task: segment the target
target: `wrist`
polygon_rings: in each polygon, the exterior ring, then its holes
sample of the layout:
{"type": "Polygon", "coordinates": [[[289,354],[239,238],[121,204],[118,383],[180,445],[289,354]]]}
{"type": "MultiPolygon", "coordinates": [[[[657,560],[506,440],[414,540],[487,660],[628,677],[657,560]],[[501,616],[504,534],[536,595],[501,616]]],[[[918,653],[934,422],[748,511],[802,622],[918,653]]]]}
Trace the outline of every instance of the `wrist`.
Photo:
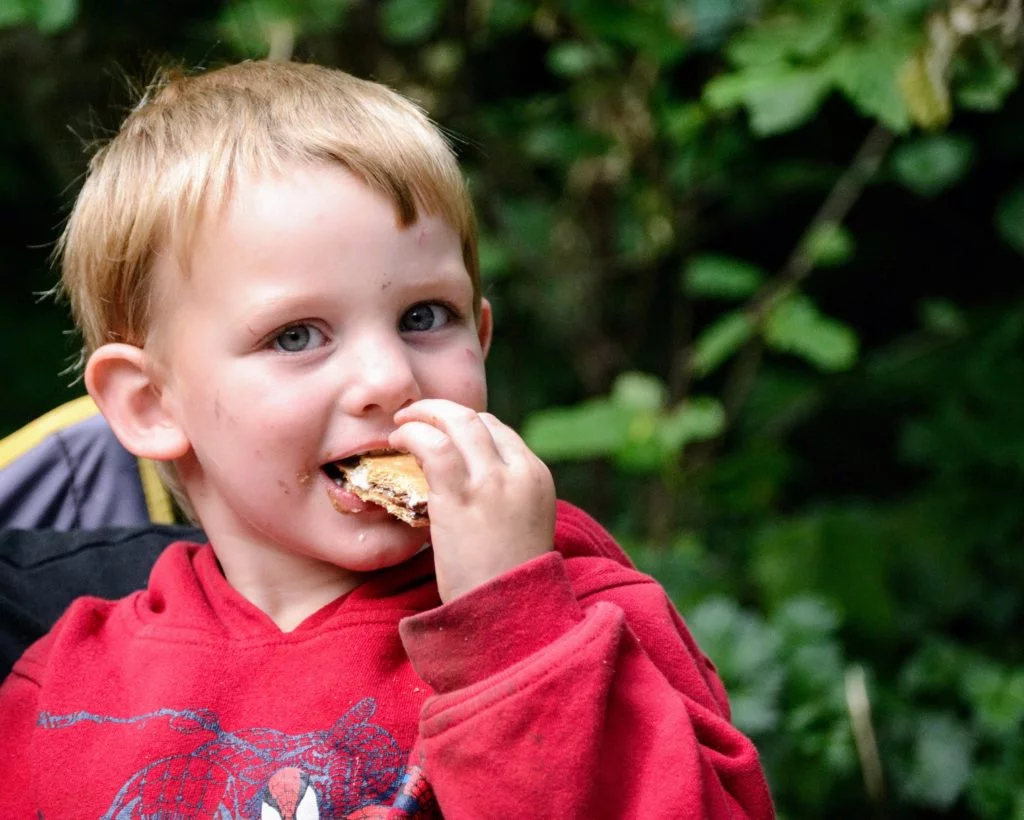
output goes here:
{"type": "Polygon", "coordinates": [[[497,673],[547,646],[567,632],[584,617],[568,579],[562,558],[557,552],[548,552],[476,588],[443,606],[405,619],[400,623],[400,633],[407,652],[418,674],[439,693],[464,687],[497,673]]]}
{"type": "Polygon", "coordinates": [[[445,568],[437,567],[438,592],[443,604],[449,604],[485,586],[554,550],[549,539],[546,543],[532,548],[521,545],[514,553],[509,549],[496,550],[482,560],[478,560],[468,567],[460,566],[453,572],[445,568]]]}

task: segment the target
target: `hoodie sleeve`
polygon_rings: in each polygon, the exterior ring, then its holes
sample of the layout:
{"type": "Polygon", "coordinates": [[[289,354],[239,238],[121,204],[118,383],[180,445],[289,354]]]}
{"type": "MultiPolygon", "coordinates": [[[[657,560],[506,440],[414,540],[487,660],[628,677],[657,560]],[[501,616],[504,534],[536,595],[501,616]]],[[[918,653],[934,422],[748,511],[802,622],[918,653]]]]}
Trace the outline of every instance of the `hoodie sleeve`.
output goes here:
{"type": "Polygon", "coordinates": [[[448,604],[402,621],[401,635],[417,673],[435,690],[422,709],[416,756],[446,818],[514,817],[639,819],[678,818],[771,820],[775,814],[755,748],[730,722],[724,689],[659,585],[634,570],[600,526],[579,514],[571,523],[568,542],[563,524],[559,551],[540,557],[448,604]]]}

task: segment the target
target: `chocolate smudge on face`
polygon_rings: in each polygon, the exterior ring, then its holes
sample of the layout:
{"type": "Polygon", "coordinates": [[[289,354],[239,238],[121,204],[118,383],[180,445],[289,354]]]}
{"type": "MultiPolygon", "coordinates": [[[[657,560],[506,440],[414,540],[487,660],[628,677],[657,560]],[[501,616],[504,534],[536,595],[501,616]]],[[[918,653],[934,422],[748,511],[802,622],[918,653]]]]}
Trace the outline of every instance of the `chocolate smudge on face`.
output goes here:
{"type": "Polygon", "coordinates": [[[312,480],[313,476],[310,471],[304,471],[296,474],[296,478],[300,486],[304,486],[312,480]]]}

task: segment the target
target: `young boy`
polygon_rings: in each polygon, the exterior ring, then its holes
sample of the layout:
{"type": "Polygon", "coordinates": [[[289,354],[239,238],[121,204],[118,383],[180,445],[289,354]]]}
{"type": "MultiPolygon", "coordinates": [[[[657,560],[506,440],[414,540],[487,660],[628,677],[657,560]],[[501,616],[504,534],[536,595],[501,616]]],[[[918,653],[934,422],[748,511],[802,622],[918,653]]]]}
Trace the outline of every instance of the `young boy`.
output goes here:
{"type": "Polygon", "coordinates": [[[730,723],[723,687],[657,584],[637,572],[598,523],[555,498],[551,475],[514,432],[486,413],[484,360],[492,335],[492,309],[481,296],[472,207],[450,147],[417,107],[381,86],[313,65],[250,62],[192,77],[172,76],[153,89],[94,159],[62,239],[63,283],[85,340],[85,385],[130,452],[168,465],[171,485],[207,533],[209,545],[175,543],[159,557],[146,590],[117,602],[82,598],[20,660],[0,691],[0,777],[4,817],[206,818],[771,818],[773,811],[755,749],[730,723]],[[429,530],[410,527],[342,488],[332,478],[335,461],[385,448],[413,453],[429,481],[429,530]]]}

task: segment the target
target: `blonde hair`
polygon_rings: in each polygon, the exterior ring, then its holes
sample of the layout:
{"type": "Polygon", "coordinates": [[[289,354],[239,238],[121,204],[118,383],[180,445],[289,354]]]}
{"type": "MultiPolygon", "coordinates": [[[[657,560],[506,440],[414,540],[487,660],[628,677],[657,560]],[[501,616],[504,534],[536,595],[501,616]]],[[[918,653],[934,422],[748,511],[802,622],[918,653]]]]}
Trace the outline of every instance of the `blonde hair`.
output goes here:
{"type": "MultiPolygon", "coordinates": [[[[85,180],[57,246],[62,271],[61,286],[83,338],[80,366],[102,344],[119,341],[143,347],[150,332],[155,288],[152,273],[155,255],[171,244],[186,255],[189,241],[205,213],[214,213],[226,203],[238,173],[272,173],[294,163],[332,162],[341,164],[394,204],[399,225],[412,225],[420,211],[443,218],[461,237],[464,262],[472,280],[478,317],[481,297],[475,221],[470,197],[450,144],[418,106],[389,88],[314,64],[252,61],[192,75],[176,69],[164,72],[147,90],[111,140],[93,155],[85,180]]],[[[189,505],[174,477],[162,471],[186,512],[189,505]]]]}

